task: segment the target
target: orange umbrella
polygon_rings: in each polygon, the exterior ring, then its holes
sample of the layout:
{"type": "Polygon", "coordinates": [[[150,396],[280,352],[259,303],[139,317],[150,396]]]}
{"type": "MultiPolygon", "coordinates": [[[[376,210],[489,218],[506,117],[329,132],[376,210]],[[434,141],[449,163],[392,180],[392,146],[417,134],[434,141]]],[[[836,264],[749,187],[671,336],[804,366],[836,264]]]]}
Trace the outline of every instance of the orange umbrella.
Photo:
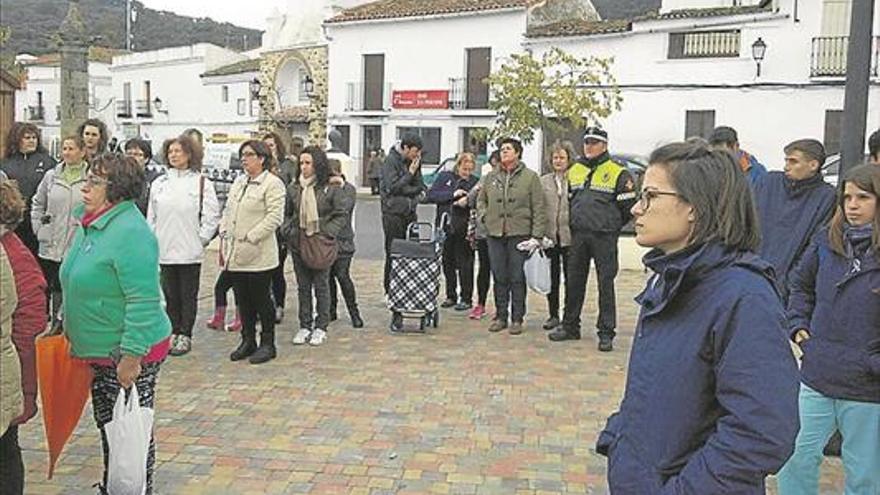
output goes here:
{"type": "Polygon", "coordinates": [[[38,338],[36,342],[36,356],[39,388],[41,399],[43,420],[49,451],[49,460],[48,479],[52,478],[55,465],[66,442],[79,422],[85,403],[89,396],[93,374],[87,363],[70,355],[70,343],[63,334],[38,338]]]}

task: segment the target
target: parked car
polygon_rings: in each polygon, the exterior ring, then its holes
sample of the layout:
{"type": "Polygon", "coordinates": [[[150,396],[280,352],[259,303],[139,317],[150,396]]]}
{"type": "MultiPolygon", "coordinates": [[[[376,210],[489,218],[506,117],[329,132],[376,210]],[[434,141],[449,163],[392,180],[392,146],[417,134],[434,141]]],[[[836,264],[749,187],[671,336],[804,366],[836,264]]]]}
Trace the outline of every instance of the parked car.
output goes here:
{"type": "MultiPolygon", "coordinates": [[[[822,167],[823,176],[826,182],[836,187],[839,183],[839,179],[841,159],[841,155],[837,153],[827,157],[822,167]]],[[[870,155],[865,154],[862,163],[870,161],[870,155]]]]}
{"type": "MultiPolygon", "coordinates": [[[[447,171],[452,171],[456,162],[456,157],[449,157],[442,160],[442,161],[438,166],[423,165],[422,170],[422,176],[424,184],[429,188],[440,174],[447,171]]],[[[481,164],[478,159],[474,173],[478,178],[480,175],[481,164]]]]}
{"type": "MultiPolygon", "coordinates": [[[[624,153],[612,153],[611,158],[618,163],[625,166],[633,177],[635,190],[640,190],[641,186],[648,163],[648,159],[638,154],[624,153]]],[[[634,223],[630,220],[622,229],[622,234],[629,235],[634,235],[634,223]]]]}

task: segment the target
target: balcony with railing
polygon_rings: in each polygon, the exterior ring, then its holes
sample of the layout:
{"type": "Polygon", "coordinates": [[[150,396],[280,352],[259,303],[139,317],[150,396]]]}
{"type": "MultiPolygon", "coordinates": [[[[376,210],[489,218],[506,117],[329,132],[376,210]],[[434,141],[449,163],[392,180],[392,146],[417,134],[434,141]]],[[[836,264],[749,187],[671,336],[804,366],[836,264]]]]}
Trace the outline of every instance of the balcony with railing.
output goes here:
{"type": "MultiPolygon", "coordinates": [[[[811,62],[811,77],[846,77],[848,42],[848,36],[835,36],[833,37],[814,37],[812,41],[811,62]]],[[[880,36],[874,36],[872,44],[871,77],[879,77],[878,66],[880,58],[880,36]]]]}
{"type": "Polygon", "coordinates": [[[30,106],[26,107],[26,121],[45,121],[45,108],[41,105],[37,105],[35,106],[30,106]]]}
{"type": "Polygon", "coordinates": [[[367,85],[363,82],[348,82],[346,85],[346,96],[345,111],[355,112],[368,111],[375,111],[384,112],[390,110],[391,106],[391,101],[392,87],[391,83],[385,83],[381,88],[376,85],[367,85]]]}
{"type": "Polygon", "coordinates": [[[668,59],[720,58],[727,58],[740,57],[741,34],[739,30],[722,30],[720,31],[700,31],[669,34],[668,59]]]}
{"type": "Polygon", "coordinates": [[[128,118],[132,118],[132,102],[129,100],[116,100],[116,113],[117,117],[128,118]]]}
{"type": "Polygon", "coordinates": [[[489,108],[489,86],[484,82],[471,80],[470,83],[468,78],[449,78],[449,108],[455,110],[484,110],[489,108]]]}
{"type": "Polygon", "coordinates": [[[135,100],[135,112],[138,117],[148,117],[148,118],[153,116],[152,108],[152,104],[150,100],[135,100]]]}

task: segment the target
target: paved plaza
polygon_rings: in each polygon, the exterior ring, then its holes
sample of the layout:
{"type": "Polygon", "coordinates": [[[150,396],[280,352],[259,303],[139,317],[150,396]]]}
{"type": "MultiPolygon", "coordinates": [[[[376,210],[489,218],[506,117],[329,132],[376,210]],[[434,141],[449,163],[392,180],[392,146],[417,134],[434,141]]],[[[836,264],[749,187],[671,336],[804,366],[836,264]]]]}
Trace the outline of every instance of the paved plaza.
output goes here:
{"type": "MultiPolygon", "coordinates": [[[[593,451],[594,440],[621,397],[637,309],[632,300],[647,276],[637,271],[622,272],[618,285],[620,333],[613,353],[599,353],[591,331],[580,342],[550,343],[540,328],[546,306],[543,299],[531,293],[526,333],[519,336],[487,333],[488,321],[472,322],[464,314],[444,309],[440,328],[423,335],[398,336],[387,333],[388,314],[383,305],[380,260],[357,259],[352,266],[367,327],[362,330],[351,329],[346,314],[329,328],[329,340],[321,347],[291,345],[296,322],[295,287],[288,289],[287,314],[277,331],[278,359],[260,366],[229,362],[228,355],[238,342],[238,335],[209,330],[203,325],[212,310],[211,291],[217,268],[204,264],[199,321],[194,333],[194,351],[187,356],[167,359],[160,374],[157,398],[156,436],[158,443],[156,494],[269,494],[302,493],[366,495],[404,493],[494,494],[607,493],[605,459],[593,451]]],[[[39,418],[21,429],[27,476],[26,494],[89,494],[102,473],[99,439],[88,405],[78,428],[64,451],[53,479],[46,481],[47,455],[39,418]]],[[[823,493],[842,493],[842,467],[836,459],[823,465],[823,493]]],[[[595,287],[591,284],[584,322],[595,321],[595,287]]],[[[288,281],[295,280],[288,262],[288,281]]]]}

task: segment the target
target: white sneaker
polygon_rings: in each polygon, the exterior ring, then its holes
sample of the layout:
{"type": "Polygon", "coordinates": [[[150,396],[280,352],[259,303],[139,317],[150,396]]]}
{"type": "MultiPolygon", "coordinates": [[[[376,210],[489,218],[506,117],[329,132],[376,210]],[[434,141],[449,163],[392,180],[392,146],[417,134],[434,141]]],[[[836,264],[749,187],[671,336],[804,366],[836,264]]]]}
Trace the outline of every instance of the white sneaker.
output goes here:
{"type": "Polygon", "coordinates": [[[312,332],[308,329],[302,328],[298,330],[293,339],[293,345],[302,345],[308,342],[312,332]]]}
{"type": "Polygon", "coordinates": [[[324,343],[327,337],[326,331],[320,329],[316,329],[312,334],[310,339],[309,344],[313,346],[318,346],[324,343]]]}

